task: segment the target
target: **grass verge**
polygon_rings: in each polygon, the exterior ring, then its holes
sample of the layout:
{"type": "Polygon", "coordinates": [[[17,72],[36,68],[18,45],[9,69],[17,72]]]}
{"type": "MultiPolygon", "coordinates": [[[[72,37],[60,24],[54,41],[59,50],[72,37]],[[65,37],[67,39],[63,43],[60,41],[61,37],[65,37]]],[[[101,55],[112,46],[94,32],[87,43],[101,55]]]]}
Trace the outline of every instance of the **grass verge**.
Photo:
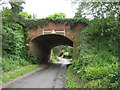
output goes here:
{"type": "MultiPolygon", "coordinates": [[[[68,68],[67,75],[67,84],[68,88],[111,88],[107,86],[106,78],[102,79],[86,80],[79,77],[81,76],[79,74],[75,74],[74,71],[71,66],[68,68]]],[[[117,88],[116,86],[115,88],[117,88]]]]}
{"type": "Polygon", "coordinates": [[[7,72],[3,72],[2,77],[0,79],[0,84],[10,81],[16,78],[29,72],[37,68],[39,66],[37,65],[29,65],[25,66],[15,70],[7,72]]]}
{"type": "Polygon", "coordinates": [[[79,88],[80,86],[80,79],[78,75],[74,74],[71,66],[69,68],[68,66],[67,75],[67,84],[68,88],[79,88]]]}

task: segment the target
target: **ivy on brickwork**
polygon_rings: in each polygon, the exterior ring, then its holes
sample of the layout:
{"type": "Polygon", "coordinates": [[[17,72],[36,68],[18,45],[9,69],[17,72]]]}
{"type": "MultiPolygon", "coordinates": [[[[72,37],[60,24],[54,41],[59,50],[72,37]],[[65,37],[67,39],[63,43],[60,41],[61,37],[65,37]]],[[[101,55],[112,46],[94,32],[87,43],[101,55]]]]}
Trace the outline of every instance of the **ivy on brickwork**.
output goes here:
{"type": "Polygon", "coordinates": [[[70,25],[72,30],[73,28],[74,30],[74,27],[78,25],[80,23],[81,23],[86,26],[88,24],[89,20],[85,18],[70,18],[66,19],[30,19],[25,21],[26,25],[24,25],[30,29],[34,28],[35,30],[39,24],[42,28],[43,25],[46,25],[50,22],[57,23],[55,24],[59,23],[67,25],[70,25]]]}

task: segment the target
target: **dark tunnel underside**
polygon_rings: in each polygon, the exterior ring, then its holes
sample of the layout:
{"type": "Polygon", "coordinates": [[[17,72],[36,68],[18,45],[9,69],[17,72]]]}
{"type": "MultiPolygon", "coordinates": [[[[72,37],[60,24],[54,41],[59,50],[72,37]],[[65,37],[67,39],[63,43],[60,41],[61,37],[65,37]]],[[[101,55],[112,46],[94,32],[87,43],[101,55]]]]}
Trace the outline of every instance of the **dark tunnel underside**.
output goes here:
{"type": "Polygon", "coordinates": [[[73,42],[71,40],[64,36],[60,35],[53,34],[49,34],[47,35],[43,35],[36,38],[32,40],[33,50],[33,51],[37,56],[43,63],[48,63],[49,58],[50,60],[51,49],[57,46],[62,45],[66,45],[74,47],[73,46],[73,42]]]}

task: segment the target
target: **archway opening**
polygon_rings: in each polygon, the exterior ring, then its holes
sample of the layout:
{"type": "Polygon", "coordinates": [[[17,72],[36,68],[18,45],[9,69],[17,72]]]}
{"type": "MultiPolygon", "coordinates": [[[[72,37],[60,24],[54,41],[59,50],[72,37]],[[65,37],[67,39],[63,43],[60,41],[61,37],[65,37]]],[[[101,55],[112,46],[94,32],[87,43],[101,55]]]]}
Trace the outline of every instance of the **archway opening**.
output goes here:
{"type": "Polygon", "coordinates": [[[44,63],[48,63],[49,59],[50,61],[51,53],[51,49],[55,47],[60,45],[64,45],[71,46],[72,48],[73,44],[73,41],[66,37],[61,35],[53,34],[46,34],[48,35],[43,35],[36,38],[31,41],[33,53],[35,53],[38,58],[44,63]]]}
{"type": "Polygon", "coordinates": [[[61,45],[54,47],[51,51],[51,53],[50,62],[54,63],[58,62],[62,62],[64,60],[72,61],[73,53],[73,48],[70,46],[62,45],[61,45]]]}

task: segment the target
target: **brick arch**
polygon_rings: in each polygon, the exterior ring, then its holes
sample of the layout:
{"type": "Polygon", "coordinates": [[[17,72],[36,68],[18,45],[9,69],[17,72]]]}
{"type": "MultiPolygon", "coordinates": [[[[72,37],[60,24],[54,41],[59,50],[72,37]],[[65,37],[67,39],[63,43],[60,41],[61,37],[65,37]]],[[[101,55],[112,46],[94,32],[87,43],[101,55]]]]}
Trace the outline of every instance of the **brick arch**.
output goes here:
{"type": "Polygon", "coordinates": [[[50,58],[51,49],[57,46],[62,45],[73,46],[73,41],[72,41],[68,38],[64,36],[60,35],[52,34],[48,34],[46,35],[42,35],[37,37],[31,41],[31,45],[33,46],[31,46],[33,51],[37,56],[43,63],[47,63],[50,58]]]}
{"type": "Polygon", "coordinates": [[[73,58],[75,57],[77,44],[80,34],[80,29],[84,27],[85,26],[81,23],[79,23],[76,27],[75,25],[74,30],[71,30],[69,23],[68,25],[66,25],[63,23],[58,23],[50,22],[46,25],[43,25],[42,28],[39,24],[36,30],[32,29],[30,30],[28,30],[28,38],[32,39],[31,40],[29,43],[30,50],[28,51],[31,52],[35,53],[40,60],[42,60],[42,62],[47,63],[48,59],[49,61],[51,49],[56,46],[61,45],[65,45],[72,46],[73,48],[73,58]],[[43,30],[52,30],[54,29],[55,31],[60,30],[65,30],[65,35],[61,35],[60,33],[54,34],[46,33],[48,34],[43,35],[43,30]]]}

